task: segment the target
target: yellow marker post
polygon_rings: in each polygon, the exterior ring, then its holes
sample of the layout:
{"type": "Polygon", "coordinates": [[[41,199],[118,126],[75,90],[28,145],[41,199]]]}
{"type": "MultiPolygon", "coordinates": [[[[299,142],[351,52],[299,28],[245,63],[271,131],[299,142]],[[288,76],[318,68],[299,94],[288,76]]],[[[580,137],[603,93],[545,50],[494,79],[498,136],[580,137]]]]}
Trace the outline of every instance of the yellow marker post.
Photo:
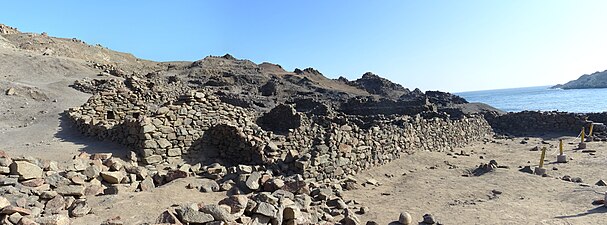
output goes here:
{"type": "Polygon", "coordinates": [[[567,163],[567,157],[564,153],[563,148],[563,139],[559,139],[559,149],[560,153],[561,154],[557,155],[557,163],[567,163]]]}
{"type": "Polygon", "coordinates": [[[593,132],[593,123],[590,124],[589,132],[588,136],[591,137],[593,132]]]}
{"type": "Polygon", "coordinates": [[[540,160],[539,167],[542,168],[543,168],[545,156],[546,151],[546,147],[544,147],[543,146],[540,160]]]}
{"type": "Polygon", "coordinates": [[[584,127],[582,127],[581,136],[581,141],[579,142],[584,142],[585,140],[585,131],[584,127]]]}
{"type": "Polygon", "coordinates": [[[578,145],[578,149],[585,149],[587,147],[585,141],[585,130],[583,126],[582,128],[581,135],[581,139],[579,144],[578,145]]]}
{"type": "Polygon", "coordinates": [[[535,168],[534,174],[535,173],[537,175],[543,176],[546,174],[546,170],[547,169],[543,168],[544,164],[544,162],[546,151],[546,147],[543,147],[542,150],[539,166],[535,168]]]}

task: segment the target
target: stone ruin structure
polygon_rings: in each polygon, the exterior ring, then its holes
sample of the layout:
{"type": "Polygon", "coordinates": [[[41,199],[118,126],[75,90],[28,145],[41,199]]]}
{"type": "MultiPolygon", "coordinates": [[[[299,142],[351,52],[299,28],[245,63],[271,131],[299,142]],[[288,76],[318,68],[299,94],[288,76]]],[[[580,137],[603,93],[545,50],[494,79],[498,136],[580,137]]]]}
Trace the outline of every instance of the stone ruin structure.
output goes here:
{"type": "Polygon", "coordinates": [[[279,105],[264,115],[253,110],[231,105],[223,102],[211,92],[203,90],[190,90],[175,88],[168,91],[157,91],[156,99],[133,87],[150,85],[142,81],[127,80],[123,83],[117,82],[106,90],[95,93],[83,106],[70,109],[67,114],[84,134],[122,143],[131,148],[145,164],[178,164],[184,162],[193,165],[197,163],[208,164],[217,162],[226,165],[265,165],[284,174],[300,174],[306,178],[315,178],[319,180],[344,178],[371,167],[384,164],[415,150],[446,151],[491,137],[493,133],[487,121],[480,116],[466,116],[459,119],[398,115],[349,115],[332,112],[325,115],[297,112],[293,105],[279,105]]]}

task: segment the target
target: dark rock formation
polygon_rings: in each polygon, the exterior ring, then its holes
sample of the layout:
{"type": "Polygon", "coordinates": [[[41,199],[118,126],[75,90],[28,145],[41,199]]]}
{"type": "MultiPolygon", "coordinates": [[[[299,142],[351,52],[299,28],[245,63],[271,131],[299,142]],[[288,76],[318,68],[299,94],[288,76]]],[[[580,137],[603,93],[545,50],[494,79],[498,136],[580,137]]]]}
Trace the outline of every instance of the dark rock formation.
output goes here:
{"type": "Polygon", "coordinates": [[[372,94],[374,94],[391,99],[397,99],[401,96],[410,92],[409,90],[403,87],[399,84],[394,83],[389,80],[380,77],[370,72],[366,72],[368,73],[363,74],[362,78],[356,80],[352,82],[352,83],[361,88],[372,94]]]}

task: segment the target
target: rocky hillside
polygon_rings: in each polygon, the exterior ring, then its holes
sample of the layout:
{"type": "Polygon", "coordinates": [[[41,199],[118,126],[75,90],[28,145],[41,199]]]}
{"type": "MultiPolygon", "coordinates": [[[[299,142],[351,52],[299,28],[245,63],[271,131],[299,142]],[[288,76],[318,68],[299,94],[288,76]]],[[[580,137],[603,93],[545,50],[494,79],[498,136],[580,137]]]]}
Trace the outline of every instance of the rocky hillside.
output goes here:
{"type": "MultiPolygon", "coordinates": [[[[256,109],[260,112],[265,112],[282,103],[296,104],[298,111],[308,111],[317,108],[332,108],[351,114],[415,114],[421,111],[440,111],[444,108],[451,108],[468,103],[463,99],[444,92],[430,92],[424,93],[417,89],[413,91],[370,72],[364,74],[361,78],[351,81],[344,78],[336,79],[329,79],[320,72],[312,68],[287,71],[279,65],[265,62],[257,64],[248,60],[238,59],[228,54],[222,57],[210,56],[194,62],[155,62],[136,58],[131,54],[113,51],[99,45],[90,45],[75,38],[56,38],[46,34],[24,33],[3,24],[0,28],[1,33],[0,44],[3,48],[15,48],[19,51],[26,51],[46,56],[71,58],[84,61],[93,69],[112,78],[127,78],[134,77],[140,79],[160,78],[182,83],[192,89],[207,88],[213,90],[224,102],[238,106],[256,109]]],[[[99,88],[92,86],[105,84],[107,79],[102,77],[91,80],[82,81],[75,85],[81,89],[95,90],[99,88]],[[89,87],[82,87],[88,83],[89,87]]]]}
{"type": "Polygon", "coordinates": [[[589,75],[587,74],[580,76],[577,80],[573,80],[566,83],[553,86],[553,88],[570,89],[576,89],[599,88],[607,88],[607,70],[599,72],[598,71],[594,73],[589,75]]]}

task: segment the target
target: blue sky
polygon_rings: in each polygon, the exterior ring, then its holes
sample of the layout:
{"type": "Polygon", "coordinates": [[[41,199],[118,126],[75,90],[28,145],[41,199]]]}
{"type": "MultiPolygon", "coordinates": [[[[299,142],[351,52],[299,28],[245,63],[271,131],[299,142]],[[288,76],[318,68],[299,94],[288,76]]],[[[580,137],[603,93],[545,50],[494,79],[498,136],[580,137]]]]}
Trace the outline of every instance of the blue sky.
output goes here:
{"type": "Polygon", "coordinates": [[[83,1],[10,1],[3,3],[0,22],[27,32],[46,32],[52,36],[78,38],[92,44],[100,44],[115,50],[133,53],[137,57],[159,61],[196,60],[209,55],[222,55],[227,53],[259,63],[268,61],[279,64],[288,69],[314,67],[330,78],[344,77],[355,80],[368,70],[412,89],[418,87],[423,90],[440,90],[452,92],[558,84],[574,79],[581,75],[607,69],[607,12],[607,1],[526,1],[520,0],[498,1],[263,1],[244,1],[107,1],[87,3],[83,1]]]}

